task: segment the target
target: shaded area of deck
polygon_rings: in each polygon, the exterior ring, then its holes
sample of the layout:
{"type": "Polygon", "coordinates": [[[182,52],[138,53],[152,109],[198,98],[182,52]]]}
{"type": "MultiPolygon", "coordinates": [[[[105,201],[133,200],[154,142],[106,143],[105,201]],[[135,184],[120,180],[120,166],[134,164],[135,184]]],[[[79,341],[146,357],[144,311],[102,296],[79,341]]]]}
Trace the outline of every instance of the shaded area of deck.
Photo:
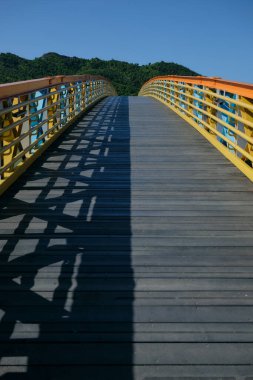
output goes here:
{"type": "Polygon", "coordinates": [[[112,97],[104,100],[65,133],[0,200],[1,262],[0,294],[1,306],[0,345],[1,352],[0,371],[4,379],[34,379],[141,380],[161,380],[176,378],[242,379],[253,375],[253,185],[197,132],[164,106],[152,99],[139,97],[112,97]]]}

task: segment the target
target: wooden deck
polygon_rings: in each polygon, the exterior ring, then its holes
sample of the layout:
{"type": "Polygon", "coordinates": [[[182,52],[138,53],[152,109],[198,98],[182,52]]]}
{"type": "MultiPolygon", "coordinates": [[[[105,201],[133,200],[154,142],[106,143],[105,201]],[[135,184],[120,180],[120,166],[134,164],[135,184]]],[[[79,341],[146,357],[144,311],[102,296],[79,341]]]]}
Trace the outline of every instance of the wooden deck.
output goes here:
{"type": "Polygon", "coordinates": [[[197,132],[166,107],[151,99],[139,97],[117,97],[104,100],[54,144],[0,200],[1,322],[0,326],[1,354],[0,369],[3,379],[96,380],[241,379],[253,380],[253,185],[197,132]]]}

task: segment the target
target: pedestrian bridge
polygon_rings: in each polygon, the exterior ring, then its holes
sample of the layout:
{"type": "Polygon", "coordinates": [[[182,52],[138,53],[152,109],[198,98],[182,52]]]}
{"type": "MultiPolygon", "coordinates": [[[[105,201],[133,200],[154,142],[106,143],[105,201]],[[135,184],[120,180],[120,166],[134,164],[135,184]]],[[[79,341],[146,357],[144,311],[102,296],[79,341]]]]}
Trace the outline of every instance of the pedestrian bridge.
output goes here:
{"type": "Polygon", "coordinates": [[[0,345],[1,349],[0,370],[3,379],[143,380],[202,379],[253,379],[253,232],[253,86],[206,77],[157,77],[144,84],[138,97],[117,96],[112,85],[103,77],[68,77],[55,77],[0,86],[1,185],[0,212],[0,271],[0,345]]]}

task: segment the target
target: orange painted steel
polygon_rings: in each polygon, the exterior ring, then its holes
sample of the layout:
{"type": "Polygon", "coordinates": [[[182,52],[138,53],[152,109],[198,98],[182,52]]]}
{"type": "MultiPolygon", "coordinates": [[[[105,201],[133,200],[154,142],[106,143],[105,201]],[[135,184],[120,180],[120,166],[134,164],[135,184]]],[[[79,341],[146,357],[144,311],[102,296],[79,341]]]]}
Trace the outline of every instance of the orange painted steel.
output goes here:
{"type": "Polygon", "coordinates": [[[253,99],[253,84],[251,84],[240,82],[224,80],[224,79],[216,77],[194,76],[173,76],[167,75],[169,76],[158,76],[153,78],[146,82],[143,86],[155,80],[167,80],[171,81],[188,83],[189,84],[202,85],[210,88],[217,89],[229,92],[252,99],[253,99]]]}
{"type": "Polygon", "coordinates": [[[220,78],[213,77],[191,76],[158,76],[151,79],[144,84],[140,90],[139,95],[153,97],[165,104],[196,129],[221,152],[253,182],[253,85],[246,83],[225,80],[220,78]]]}
{"type": "Polygon", "coordinates": [[[50,144],[84,112],[90,108],[103,98],[107,96],[116,95],[115,90],[109,81],[101,76],[85,75],[57,76],[0,85],[0,194],[4,192],[31,164],[50,144]]]}
{"type": "Polygon", "coordinates": [[[109,81],[105,78],[101,76],[85,75],[74,75],[70,76],[54,76],[36,79],[24,81],[15,82],[4,84],[0,84],[0,100],[10,97],[24,94],[45,88],[48,88],[57,85],[75,82],[80,81],[103,80],[109,81]]]}

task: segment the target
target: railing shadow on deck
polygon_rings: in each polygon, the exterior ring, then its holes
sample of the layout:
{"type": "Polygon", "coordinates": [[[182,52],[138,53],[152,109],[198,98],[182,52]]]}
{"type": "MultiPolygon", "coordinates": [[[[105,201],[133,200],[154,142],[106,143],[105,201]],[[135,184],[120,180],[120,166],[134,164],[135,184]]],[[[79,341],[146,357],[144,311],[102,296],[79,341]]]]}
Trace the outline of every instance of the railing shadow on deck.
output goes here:
{"type": "Polygon", "coordinates": [[[120,379],[131,379],[133,314],[132,309],[134,283],[131,266],[131,228],[130,221],[131,191],[130,134],[127,97],[105,99],[57,141],[0,200],[1,250],[1,300],[2,318],[0,326],[1,350],[1,364],[4,368],[3,379],[71,379],[120,379]]]}

